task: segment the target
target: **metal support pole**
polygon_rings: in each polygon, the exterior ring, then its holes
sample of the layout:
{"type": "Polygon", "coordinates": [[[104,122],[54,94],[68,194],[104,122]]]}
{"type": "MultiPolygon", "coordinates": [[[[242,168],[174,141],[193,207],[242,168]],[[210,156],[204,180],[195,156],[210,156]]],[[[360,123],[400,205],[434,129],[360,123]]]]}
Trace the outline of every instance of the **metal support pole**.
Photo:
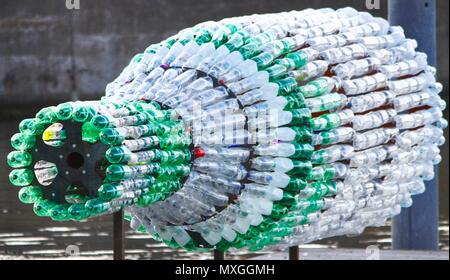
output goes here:
{"type": "Polygon", "coordinates": [[[293,247],[289,247],[289,260],[299,260],[299,247],[297,246],[291,246],[293,247]]]}
{"type": "Polygon", "coordinates": [[[114,213],[113,216],[113,259],[116,260],[123,260],[124,258],[124,229],[123,214],[123,210],[114,213]]]}
{"type": "MultiPolygon", "coordinates": [[[[438,188],[438,170],[435,166],[435,179],[426,183],[426,189],[425,193],[413,197],[413,205],[409,208],[403,209],[400,215],[394,217],[392,226],[393,244],[394,249],[438,250],[439,234],[438,228],[439,223],[438,188]]],[[[428,64],[436,66],[436,0],[389,0],[389,20],[391,25],[399,25],[403,27],[407,37],[416,39],[418,43],[418,50],[424,52],[428,55],[428,64]]]]}
{"type": "Polygon", "coordinates": [[[214,250],[213,252],[213,256],[214,260],[224,260],[225,258],[225,253],[218,250],[214,250]]]}

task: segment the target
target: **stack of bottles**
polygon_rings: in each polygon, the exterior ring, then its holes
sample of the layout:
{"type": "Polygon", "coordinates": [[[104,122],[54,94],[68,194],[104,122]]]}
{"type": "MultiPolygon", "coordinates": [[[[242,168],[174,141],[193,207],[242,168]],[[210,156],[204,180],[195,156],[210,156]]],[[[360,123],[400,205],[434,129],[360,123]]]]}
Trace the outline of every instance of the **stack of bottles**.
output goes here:
{"type": "MultiPolygon", "coordinates": [[[[440,162],[439,148],[445,141],[443,134],[448,122],[441,117],[446,105],[439,95],[443,86],[435,80],[435,69],[427,65],[427,55],[416,51],[416,40],[406,38],[401,27],[391,26],[383,19],[349,8],[335,10],[329,9],[294,11],[281,13],[238,17],[206,22],[184,30],[160,43],[151,45],[142,53],[136,55],[115,80],[107,85],[105,97],[100,101],[112,104],[140,104],[141,109],[151,107],[151,121],[162,125],[161,132],[176,143],[183,142],[186,146],[170,145],[170,151],[162,155],[151,149],[154,139],[123,128],[122,121],[116,120],[101,112],[93,116],[90,125],[101,131],[99,140],[110,146],[105,157],[111,164],[106,171],[107,184],[98,191],[106,200],[127,197],[129,187],[123,184],[136,175],[138,182],[132,184],[160,190],[159,180],[176,182],[180,185],[162,197],[155,198],[149,195],[126,208],[126,217],[131,227],[173,247],[197,250],[244,248],[255,251],[273,245],[292,246],[336,235],[361,233],[366,227],[384,225],[388,219],[412,204],[411,196],[425,191],[424,181],[434,178],[433,165],[440,162]],[[154,167],[155,162],[169,163],[171,170],[154,181],[147,176],[154,167]],[[174,130],[190,141],[178,140],[179,135],[174,130]],[[180,126],[168,125],[164,122],[173,122],[180,126]]],[[[146,118],[133,117],[133,126],[146,118]]]]}
{"type": "MultiPolygon", "coordinates": [[[[14,186],[21,187],[18,198],[24,203],[34,203],[33,209],[37,216],[49,216],[56,221],[73,220],[83,220],[89,217],[115,212],[127,206],[134,204],[145,206],[166,198],[181,187],[183,178],[189,174],[192,154],[190,147],[192,142],[190,134],[184,131],[184,124],[173,116],[172,110],[161,110],[158,104],[138,101],[121,103],[113,103],[106,100],[87,102],[70,102],[43,109],[37,113],[35,118],[25,119],[20,124],[20,132],[12,136],[11,143],[16,150],[8,154],[8,163],[13,169],[8,177],[14,186]],[[63,176],[55,163],[44,160],[49,152],[59,154],[62,161],[66,158],[73,161],[73,154],[66,155],[62,149],[68,142],[68,133],[63,123],[81,123],[81,131],[77,131],[81,136],[83,142],[93,144],[98,143],[105,146],[106,153],[97,159],[88,154],[80,161],[89,160],[100,162],[94,170],[83,170],[81,177],[93,173],[101,178],[103,183],[93,187],[94,191],[85,192],[86,188],[76,178],[66,177],[62,187],[55,179],[59,176],[63,176]],[[38,148],[39,140],[55,149],[50,150],[38,148]],[[65,190],[63,199],[56,199],[56,194],[61,193],[61,187],[65,190]]],[[[82,163],[75,168],[84,168],[82,163]]],[[[64,175],[70,175],[68,169],[64,175]]],[[[77,146],[73,144],[74,151],[77,146]]]]}

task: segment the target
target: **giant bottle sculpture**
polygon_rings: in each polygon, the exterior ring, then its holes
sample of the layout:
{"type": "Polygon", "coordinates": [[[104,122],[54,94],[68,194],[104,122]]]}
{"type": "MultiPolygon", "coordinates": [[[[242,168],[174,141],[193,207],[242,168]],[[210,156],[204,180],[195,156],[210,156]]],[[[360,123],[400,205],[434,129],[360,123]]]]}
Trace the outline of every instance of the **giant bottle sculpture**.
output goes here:
{"type": "Polygon", "coordinates": [[[22,202],[32,204],[37,216],[49,216],[55,220],[80,220],[125,209],[131,227],[171,246],[194,250],[241,248],[259,250],[268,245],[289,245],[305,243],[330,236],[361,233],[365,227],[384,225],[387,220],[412,204],[411,196],[425,192],[424,181],[433,179],[433,166],[441,160],[438,147],[444,143],[443,130],[448,124],[441,116],[446,104],[439,96],[443,86],[435,81],[435,69],[427,65],[427,55],[416,51],[417,41],[405,38],[402,27],[391,26],[383,19],[350,8],[294,11],[274,14],[244,16],[202,23],[184,30],[160,43],[150,45],[144,52],[135,56],[116,79],[106,86],[106,95],[99,101],[70,102],[42,109],[34,118],[24,120],[10,142],[15,150],[8,155],[8,163],[13,169],[9,176],[12,184],[21,188],[18,195],[22,202]]]}

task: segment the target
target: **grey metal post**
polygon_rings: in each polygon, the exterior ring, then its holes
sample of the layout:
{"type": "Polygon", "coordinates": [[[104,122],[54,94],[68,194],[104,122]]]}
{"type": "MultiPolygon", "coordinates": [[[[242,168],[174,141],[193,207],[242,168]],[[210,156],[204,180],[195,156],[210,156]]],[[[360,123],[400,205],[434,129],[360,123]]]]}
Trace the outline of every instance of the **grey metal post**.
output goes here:
{"type": "MultiPolygon", "coordinates": [[[[438,250],[439,234],[438,228],[439,223],[438,188],[438,169],[435,168],[436,177],[432,181],[426,182],[426,189],[425,193],[413,197],[413,205],[409,208],[403,209],[400,215],[394,217],[392,229],[393,241],[393,249],[438,250]]],[[[428,64],[436,66],[436,0],[389,0],[389,20],[391,25],[399,25],[403,27],[407,37],[416,39],[418,43],[418,50],[424,52],[428,55],[428,64]]]]}

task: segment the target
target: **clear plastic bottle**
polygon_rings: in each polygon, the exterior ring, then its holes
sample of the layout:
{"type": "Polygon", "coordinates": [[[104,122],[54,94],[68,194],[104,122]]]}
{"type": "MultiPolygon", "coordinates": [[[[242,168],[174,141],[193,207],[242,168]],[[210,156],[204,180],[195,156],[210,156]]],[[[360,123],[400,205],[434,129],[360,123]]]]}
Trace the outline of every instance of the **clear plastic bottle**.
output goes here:
{"type": "Polygon", "coordinates": [[[415,92],[423,90],[429,85],[435,83],[435,79],[433,75],[429,72],[425,72],[416,76],[408,78],[389,81],[387,85],[391,91],[395,92],[397,96],[401,95],[415,92]]]}
{"type": "Polygon", "coordinates": [[[420,107],[427,105],[438,105],[441,100],[437,94],[429,90],[425,90],[420,92],[402,95],[394,99],[393,100],[394,109],[398,112],[402,112],[413,108],[420,107]]]}
{"type": "Polygon", "coordinates": [[[402,114],[398,115],[394,118],[397,128],[402,129],[407,129],[419,127],[425,125],[431,124],[439,120],[442,116],[442,112],[439,108],[433,107],[433,108],[425,110],[418,111],[414,113],[410,114],[402,114]]]}
{"type": "Polygon", "coordinates": [[[225,162],[218,162],[202,160],[197,159],[194,163],[194,170],[201,172],[205,172],[210,175],[223,176],[236,180],[241,180],[247,176],[247,171],[245,167],[241,165],[230,165],[225,162]]]}
{"type": "Polygon", "coordinates": [[[398,149],[396,145],[384,145],[382,146],[376,147],[358,152],[353,155],[350,160],[350,167],[355,167],[370,166],[381,162],[385,160],[393,157],[398,149]]]}
{"type": "Polygon", "coordinates": [[[377,49],[388,48],[396,46],[400,43],[405,40],[405,36],[403,30],[400,26],[393,26],[395,27],[390,27],[390,31],[391,32],[386,35],[378,36],[373,36],[361,37],[359,40],[360,43],[365,45],[368,49],[377,49]]]}
{"type": "Polygon", "coordinates": [[[242,105],[247,106],[259,101],[269,100],[276,97],[278,93],[279,86],[277,84],[273,83],[269,83],[269,84],[263,86],[259,88],[254,89],[243,94],[239,96],[238,97],[239,102],[240,101],[242,105]]]}
{"type": "Polygon", "coordinates": [[[352,60],[345,63],[341,63],[332,68],[332,70],[339,78],[344,79],[350,79],[368,74],[378,70],[382,64],[378,58],[374,57],[370,57],[361,59],[352,60]]]}
{"type": "Polygon", "coordinates": [[[233,83],[228,86],[229,88],[234,94],[239,95],[247,91],[263,86],[269,82],[269,76],[267,72],[261,71],[257,73],[253,75],[240,81],[233,83]]]}
{"type": "Polygon", "coordinates": [[[409,150],[412,146],[421,144],[426,142],[431,143],[437,143],[439,146],[445,142],[445,138],[443,138],[443,130],[436,127],[432,125],[427,125],[422,128],[415,130],[407,130],[397,135],[395,139],[398,146],[405,150],[409,150]]]}
{"type": "MultiPolygon", "coordinates": [[[[342,83],[342,87],[346,95],[355,95],[370,92],[375,90],[384,88],[388,86],[388,81],[385,75],[381,73],[378,73],[373,75],[367,76],[361,78],[350,80],[344,80],[342,83]]],[[[392,89],[391,87],[388,88],[392,89]]]]}
{"type": "Polygon", "coordinates": [[[392,103],[395,97],[395,93],[391,91],[377,91],[366,94],[357,96],[353,96],[348,99],[348,107],[355,113],[360,113],[364,112],[392,103]]]}
{"type": "Polygon", "coordinates": [[[388,142],[399,133],[399,128],[377,128],[379,129],[370,130],[366,132],[362,133],[355,133],[353,140],[353,146],[355,150],[360,150],[365,149],[379,145],[384,144],[388,142]]]}
{"type": "Polygon", "coordinates": [[[386,110],[382,110],[374,111],[361,115],[355,115],[352,121],[354,131],[358,131],[365,130],[379,127],[387,123],[391,122],[396,115],[397,115],[397,111],[393,109],[388,109],[386,110]]]}
{"type": "Polygon", "coordinates": [[[379,68],[379,71],[384,74],[390,79],[397,78],[405,76],[415,75],[422,71],[426,69],[427,63],[427,58],[426,54],[422,53],[416,53],[416,57],[412,60],[407,60],[401,61],[397,63],[389,65],[384,65],[379,68]]]}
{"type": "Polygon", "coordinates": [[[331,65],[334,64],[347,62],[351,60],[363,58],[367,56],[368,49],[362,44],[353,44],[347,46],[328,49],[322,52],[321,52],[320,56],[331,65]]]}

